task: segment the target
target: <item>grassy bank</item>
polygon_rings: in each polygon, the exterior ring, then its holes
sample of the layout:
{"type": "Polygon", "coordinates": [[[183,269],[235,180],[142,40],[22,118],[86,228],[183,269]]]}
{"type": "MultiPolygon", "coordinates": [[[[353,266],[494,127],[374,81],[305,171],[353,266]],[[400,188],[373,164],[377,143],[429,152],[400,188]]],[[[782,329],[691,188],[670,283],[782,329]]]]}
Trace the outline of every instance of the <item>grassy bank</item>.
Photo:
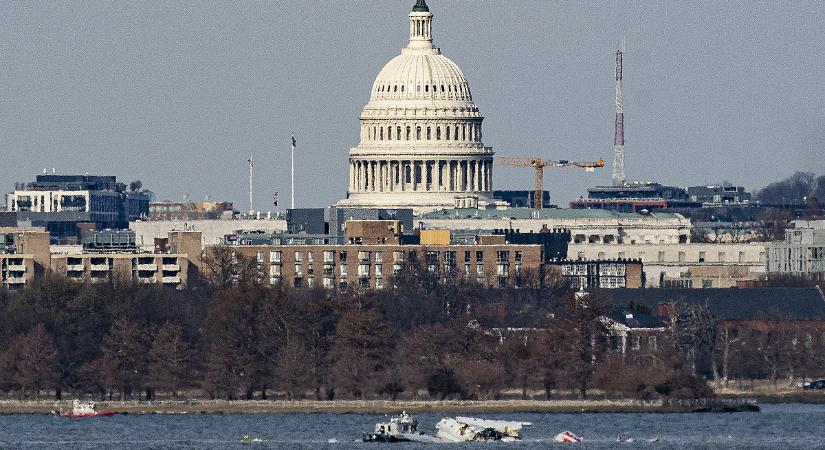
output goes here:
{"type": "MultiPolygon", "coordinates": [[[[260,401],[190,400],[186,401],[120,401],[98,402],[98,409],[112,409],[122,413],[138,414],[261,413],[281,413],[392,414],[404,411],[411,413],[441,413],[448,414],[529,412],[548,413],[581,413],[585,412],[616,413],[638,412],[643,413],[687,412],[702,410],[702,404],[692,402],[664,403],[660,401],[644,402],[633,400],[501,400],[479,401],[396,401],[382,400],[370,401],[348,400],[324,401],[286,401],[274,400],[260,401]]],[[[0,414],[37,413],[48,413],[56,409],[71,410],[71,401],[22,401],[6,400],[0,402],[0,414]]]]}

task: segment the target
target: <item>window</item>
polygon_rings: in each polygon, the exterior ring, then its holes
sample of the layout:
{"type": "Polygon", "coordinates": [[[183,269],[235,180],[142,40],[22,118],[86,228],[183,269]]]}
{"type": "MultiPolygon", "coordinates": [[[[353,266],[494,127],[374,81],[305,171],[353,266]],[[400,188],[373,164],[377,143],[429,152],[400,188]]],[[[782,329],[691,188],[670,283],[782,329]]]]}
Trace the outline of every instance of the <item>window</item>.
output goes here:
{"type": "Polygon", "coordinates": [[[515,251],[514,260],[516,262],[521,262],[522,260],[522,251],[515,251]]]}
{"type": "Polygon", "coordinates": [[[436,127],[436,140],[441,140],[441,129],[440,127],[436,127]]]}
{"type": "Polygon", "coordinates": [[[448,126],[446,126],[445,131],[445,140],[450,140],[450,127],[448,126]]]}
{"type": "Polygon", "coordinates": [[[333,263],[334,261],[334,251],[330,251],[326,250],[328,251],[323,251],[323,259],[324,263],[333,263]]]}
{"type": "Polygon", "coordinates": [[[376,278],[375,283],[375,288],[378,289],[382,289],[383,287],[383,280],[380,278],[376,278]]]}
{"type": "Polygon", "coordinates": [[[273,251],[271,252],[270,253],[270,263],[280,263],[282,260],[282,252],[280,251],[273,251]]]}
{"type": "Polygon", "coordinates": [[[393,254],[393,260],[396,262],[404,261],[404,252],[402,251],[394,251],[393,254]]]}
{"type": "Polygon", "coordinates": [[[664,262],[665,258],[665,252],[663,251],[659,251],[658,254],[658,262],[664,262]]]}
{"type": "Polygon", "coordinates": [[[712,288],[713,286],[712,280],[710,279],[703,279],[702,282],[702,288],[712,288]]]}
{"type": "Polygon", "coordinates": [[[296,262],[295,265],[295,272],[294,270],[295,276],[301,276],[302,274],[302,266],[301,264],[296,262]]]}
{"type": "Polygon", "coordinates": [[[296,252],[298,251],[294,252],[294,258],[296,263],[302,261],[303,256],[301,252],[296,252]]]}
{"type": "Polygon", "coordinates": [[[427,140],[431,140],[431,127],[427,127],[426,130],[426,138],[427,140]]]}
{"type": "Polygon", "coordinates": [[[422,127],[418,126],[416,128],[416,140],[420,140],[421,138],[421,128],[422,127]]]}
{"type": "Polygon", "coordinates": [[[402,133],[401,128],[399,125],[397,128],[396,126],[396,138],[397,140],[401,140],[402,133]]]}
{"type": "Polygon", "coordinates": [[[261,263],[263,262],[263,256],[262,252],[258,251],[256,253],[256,262],[261,263]]]}
{"type": "Polygon", "coordinates": [[[375,254],[375,262],[376,264],[384,262],[383,261],[383,252],[380,251],[376,251],[375,254]]]}
{"type": "Polygon", "coordinates": [[[339,261],[342,263],[346,263],[347,261],[347,252],[345,251],[341,251],[339,254],[339,261]]]}
{"type": "Polygon", "coordinates": [[[471,260],[471,252],[469,251],[465,251],[464,254],[464,261],[466,262],[470,262],[471,260]]]}
{"type": "Polygon", "coordinates": [[[678,262],[685,262],[685,252],[681,251],[679,252],[678,253],[678,262]]]}
{"type": "Polygon", "coordinates": [[[408,126],[406,128],[406,140],[410,140],[411,136],[411,128],[412,127],[408,126]]]}
{"type": "Polygon", "coordinates": [[[726,253],[724,252],[719,252],[718,255],[718,261],[721,262],[725,262],[726,258],[726,253]]]}
{"type": "Polygon", "coordinates": [[[476,251],[476,262],[483,262],[483,251],[476,251]]]}
{"type": "Polygon", "coordinates": [[[477,264],[476,269],[477,276],[483,276],[484,274],[483,264],[477,264]]]}
{"type": "Polygon", "coordinates": [[[341,265],[340,267],[339,265],[340,275],[340,276],[345,277],[348,275],[347,265],[341,265]]]}
{"type": "Polygon", "coordinates": [[[313,263],[314,259],[313,257],[313,253],[311,252],[307,252],[307,263],[309,264],[313,263]]]}
{"type": "Polygon", "coordinates": [[[704,251],[700,251],[699,253],[698,262],[702,263],[705,262],[706,254],[704,251]]]}

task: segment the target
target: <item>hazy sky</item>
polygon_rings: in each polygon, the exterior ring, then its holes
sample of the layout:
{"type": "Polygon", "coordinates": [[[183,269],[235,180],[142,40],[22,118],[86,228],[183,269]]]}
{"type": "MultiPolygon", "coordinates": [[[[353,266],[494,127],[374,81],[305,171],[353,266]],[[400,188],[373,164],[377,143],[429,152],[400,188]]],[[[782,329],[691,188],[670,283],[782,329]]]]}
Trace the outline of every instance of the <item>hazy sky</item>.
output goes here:
{"type": "MultiPolygon", "coordinates": [[[[247,186],[246,159],[251,155],[255,163],[255,207],[266,211],[277,188],[285,205],[289,189],[289,136],[293,131],[298,141],[296,176],[298,206],[323,206],[345,197],[348,149],[358,143],[358,118],[378,70],[407,43],[407,14],[415,1],[167,2],[0,1],[0,178],[3,192],[53,166],[60,173],[114,174],[127,183],[138,178],[161,199],[204,198],[229,199],[245,210],[247,186]]],[[[737,1],[701,2],[589,2],[428,0],[434,19],[434,43],[463,69],[484,119],[484,141],[500,155],[579,160],[612,159],[615,46],[625,37],[624,82],[627,177],[685,186],[726,180],[754,189],[801,169],[825,173],[825,5],[817,2],[737,1]]],[[[545,183],[555,201],[563,204],[584,193],[587,186],[610,182],[610,167],[593,174],[568,169],[546,172],[545,183]]],[[[533,184],[530,169],[496,168],[495,188],[529,189],[533,184]]]]}

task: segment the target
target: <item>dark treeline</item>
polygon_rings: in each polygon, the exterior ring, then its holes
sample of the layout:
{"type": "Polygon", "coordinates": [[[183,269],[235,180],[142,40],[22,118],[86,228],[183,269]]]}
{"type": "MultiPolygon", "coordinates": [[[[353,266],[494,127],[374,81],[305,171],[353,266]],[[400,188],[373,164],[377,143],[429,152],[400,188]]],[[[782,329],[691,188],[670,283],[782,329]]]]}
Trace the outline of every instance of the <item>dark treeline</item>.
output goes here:
{"type": "Polygon", "coordinates": [[[91,396],[102,399],[141,399],[202,397],[231,399],[442,398],[482,399],[509,396],[587,395],[594,388],[609,395],[651,398],[662,396],[698,397],[710,395],[704,377],[777,377],[820,369],[822,358],[801,367],[799,349],[822,355],[819,338],[803,338],[799,330],[785,330],[782,335],[729,329],[720,331],[706,311],[680,307],[672,328],[661,333],[655,342],[629,343],[625,353],[605,318],[611,308],[596,294],[579,299],[564,285],[541,289],[488,289],[473,285],[442,284],[426,271],[410,267],[394,280],[396,287],[377,291],[339,293],[318,289],[293,290],[257,284],[254,278],[237,277],[234,284],[216,278],[210,283],[192,282],[185,291],[123,281],[83,284],[46,276],[21,291],[0,292],[0,390],[15,398],[91,396]]]}
{"type": "MultiPolygon", "coordinates": [[[[825,175],[818,176],[813,173],[807,172],[797,172],[787,178],[770,184],[757,192],[756,196],[761,203],[773,205],[806,205],[810,202],[825,201],[825,175]]],[[[820,203],[813,206],[820,207],[820,203]]]]}

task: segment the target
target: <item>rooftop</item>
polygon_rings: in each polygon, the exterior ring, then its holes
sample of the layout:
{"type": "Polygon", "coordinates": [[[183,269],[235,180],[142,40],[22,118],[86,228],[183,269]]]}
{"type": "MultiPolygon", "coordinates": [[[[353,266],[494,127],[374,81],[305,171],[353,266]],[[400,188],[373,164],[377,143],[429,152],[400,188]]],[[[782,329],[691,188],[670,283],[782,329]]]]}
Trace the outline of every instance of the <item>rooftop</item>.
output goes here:
{"type": "Polygon", "coordinates": [[[657,212],[644,215],[640,214],[616,212],[602,209],[583,209],[549,208],[538,210],[530,208],[510,208],[502,210],[484,210],[468,208],[446,209],[422,214],[419,219],[535,219],[539,220],[546,219],[602,219],[606,220],[613,219],[635,220],[648,219],[664,220],[673,219],[685,219],[680,214],[657,212]]]}
{"type": "Polygon", "coordinates": [[[730,288],[684,289],[649,288],[647,289],[617,289],[601,290],[600,294],[604,296],[615,305],[641,304],[651,309],[654,315],[659,305],[673,302],[680,303],[705,305],[710,308],[716,320],[740,321],[745,320],[825,320],[825,300],[821,291],[815,288],[730,288]]]}

